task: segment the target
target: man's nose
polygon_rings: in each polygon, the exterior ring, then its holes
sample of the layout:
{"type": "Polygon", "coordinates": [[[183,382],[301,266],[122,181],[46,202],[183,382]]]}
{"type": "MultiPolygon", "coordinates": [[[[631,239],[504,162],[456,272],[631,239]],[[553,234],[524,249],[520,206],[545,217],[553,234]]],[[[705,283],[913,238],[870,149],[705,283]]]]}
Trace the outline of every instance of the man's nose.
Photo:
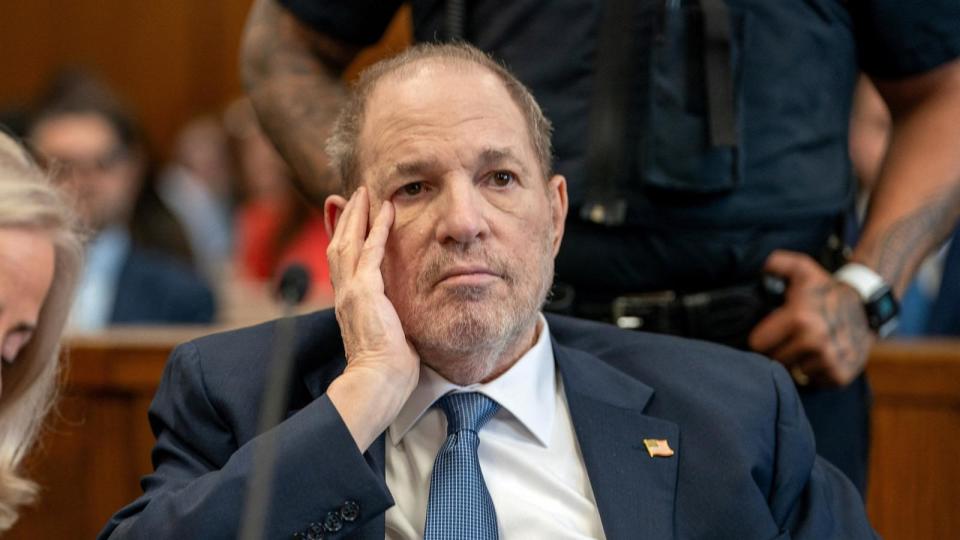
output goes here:
{"type": "Polygon", "coordinates": [[[489,229],[485,211],[486,202],[476,185],[469,178],[450,182],[439,200],[438,213],[437,240],[442,243],[452,242],[461,243],[468,243],[484,237],[489,233],[489,229]]]}

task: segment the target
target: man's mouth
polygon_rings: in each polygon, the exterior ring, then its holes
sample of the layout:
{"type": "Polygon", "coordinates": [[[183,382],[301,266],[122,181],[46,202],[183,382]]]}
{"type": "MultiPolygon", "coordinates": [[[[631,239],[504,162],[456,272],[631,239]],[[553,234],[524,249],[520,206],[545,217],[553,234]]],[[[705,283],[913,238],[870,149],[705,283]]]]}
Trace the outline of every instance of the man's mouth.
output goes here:
{"type": "Polygon", "coordinates": [[[470,285],[474,286],[485,285],[501,279],[501,275],[485,265],[462,265],[448,268],[440,274],[437,284],[454,285],[470,285]]]}

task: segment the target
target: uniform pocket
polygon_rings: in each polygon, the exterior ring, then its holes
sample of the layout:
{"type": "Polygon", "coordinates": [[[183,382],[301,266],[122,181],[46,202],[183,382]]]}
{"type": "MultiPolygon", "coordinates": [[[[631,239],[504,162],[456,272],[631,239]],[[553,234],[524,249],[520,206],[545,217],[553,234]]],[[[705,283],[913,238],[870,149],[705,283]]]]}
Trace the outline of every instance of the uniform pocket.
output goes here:
{"type": "Polygon", "coordinates": [[[657,33],[653,41],[648,76],[649,88],[645,129],[641,133],[638,166],[644,187],[676,192],[707,195],[725,193],[733,190],[742,182],[743,168],[742,147],[739,143],[740,131],[740,80],[739,58],[748,20],[742,12],[725,9],[728,43],[718,63],[715,38],[707,39],[707,21],[701,2],[666,2],[657,33]],[[718,137],[716,127],[711,131],[711,114],[729,115],[731,135],[718,137]],[[710,92],[709,87],[718,88],[717,70],[725,70],[728,84],[725,93],[710,92]],[[708,65],[708,41],[714,55],[708,65]],[[708,74],[708,67],[714,71],[712,76],[708,74]],[[717,106],[727,110],[718,112],[717,106]]]}

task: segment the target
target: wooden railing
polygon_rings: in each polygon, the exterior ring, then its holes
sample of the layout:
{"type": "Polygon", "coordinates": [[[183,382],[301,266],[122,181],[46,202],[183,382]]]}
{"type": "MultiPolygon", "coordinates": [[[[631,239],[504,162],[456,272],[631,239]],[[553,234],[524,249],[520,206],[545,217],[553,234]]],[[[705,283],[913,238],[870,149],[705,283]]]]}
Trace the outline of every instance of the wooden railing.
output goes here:
{"type": "Polygon", "coordinates": [[[32,455],[28,464],[31,475],[43,488],[39,504],[24,513],[21,520],[5,538],[28,540],[52,538],[93,539],[114,512],[140,495],[139,478],[152,470],[150,456],[153,440],[147,421],[147,410],[157,387],[167,356],[175,344],[210,332],[210,328],[160,329],[115,329],[102,335],[72,341],[65,353],[68,368],[65,388],[41,445],[32,455]]]}
{"type": "MultiPolygon", "coordinates": [[[[58,538],[93,538],[111,514],[140,494],[138,478],[152,469],[148,456],[154,442],[145,417],[169,351],[177,343],[211,331],[208,327],[175,330],[143,329],[115,330],[101,336],[71,342],[67,383],[55,417],[41,447],[31,456],[29,468],[44,488],[39,504],[24,513],[22,520],[6,538],[17,539],[58,538]]],[[[872,446],[868,510],[875,528],[887,539],[960,538],[960,341],[946,342],[885,343],[874,350],[868,367],[875,394],[872,426],[872,446]]]]}
{"type": "Polygon", "coordinates": [[[960,538],[960,341],[933,342],[889,342],[875,348],[871,355],[868,371],[874,392],[871,427],[871,456],[868,499],[868,511],[875,528],[888,540],[960,538]]]}

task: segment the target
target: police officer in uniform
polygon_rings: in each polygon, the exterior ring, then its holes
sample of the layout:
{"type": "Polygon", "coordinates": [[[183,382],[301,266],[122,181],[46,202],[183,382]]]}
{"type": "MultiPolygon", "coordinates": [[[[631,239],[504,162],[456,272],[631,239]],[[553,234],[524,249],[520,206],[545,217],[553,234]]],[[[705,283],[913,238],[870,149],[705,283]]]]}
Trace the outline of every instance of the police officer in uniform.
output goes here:
{"type": "MultiPolygon", "coordinates": [[[[866,481],[869,392],[863,373],[869,347],[895,323],[896,302],[920,261],[948,235],[960,214],[960,4],[954,0],[865,0],[851,3],[840,0],[513,0],[413,0],[414,40],[465,39],[503,61],[533,92],[555,127],[556,170],[568,178],[571,209],[566,238],[558,260],[552,309],[640,329],[687,335],[756,350],[784,364],[797,382],[822,455],[842,469],[863,492],[866,481]],[[838,239],[854,196],[846,142],[852,94],[859,70],[869,73],[895,117],[890,149],[858,243],[845,254],[838,239]]],[[[359,50],[379,39],[401,1],[256,0],[248,22],[242,52],[243,79],[265,129],[305,182],[301,188],[318,203],[339,187],[321,148],[343,93],[340,75],[359,50]]]]}

